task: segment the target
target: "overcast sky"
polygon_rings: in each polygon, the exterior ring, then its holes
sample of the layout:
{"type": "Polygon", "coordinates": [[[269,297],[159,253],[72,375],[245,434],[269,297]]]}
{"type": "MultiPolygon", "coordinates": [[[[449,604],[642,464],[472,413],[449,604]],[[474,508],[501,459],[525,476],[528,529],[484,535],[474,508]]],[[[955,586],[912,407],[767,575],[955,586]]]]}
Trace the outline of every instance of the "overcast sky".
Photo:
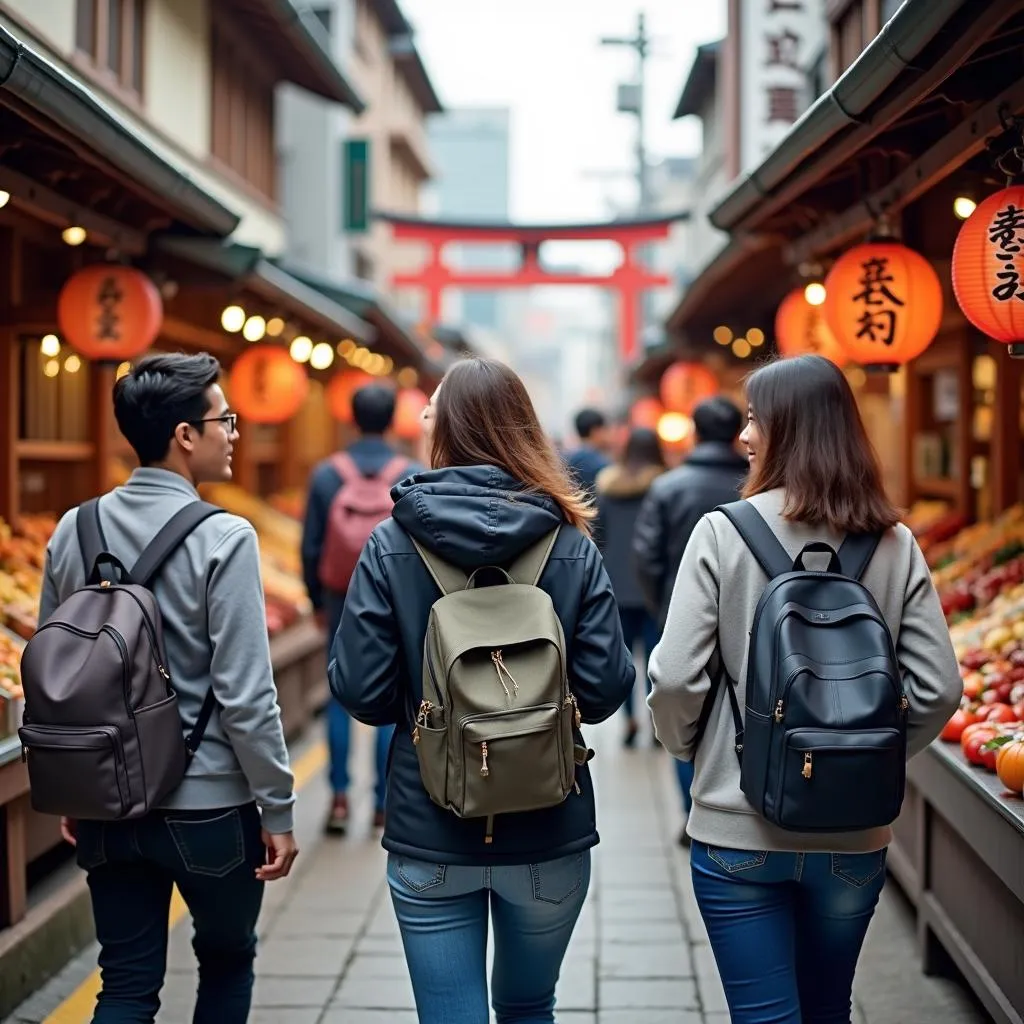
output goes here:
{"type": "Polygon", "coordinates": [[[723,36],[725,29],[725,0],[646,0],[635,5],[627,0],[401,0],[403,10],[416,29],[417,44],[444,105],[510,107],[512,117],[511,214],[515,220],[607,219],[630,202],[635,193],[631,178],[595,180],[591,172],[634,172],[635,118],[615,112],[617,84],[632,80],[637,60],[632,50],[599,46],[601,36],[633,36],[639,9],[646,11],[648,32],[654,40],[647,78],[647,140],[651,158],[693,155],[699,150],[699,127],[692,118],[674,123],[671,118],[697,45],[723,36]]]}

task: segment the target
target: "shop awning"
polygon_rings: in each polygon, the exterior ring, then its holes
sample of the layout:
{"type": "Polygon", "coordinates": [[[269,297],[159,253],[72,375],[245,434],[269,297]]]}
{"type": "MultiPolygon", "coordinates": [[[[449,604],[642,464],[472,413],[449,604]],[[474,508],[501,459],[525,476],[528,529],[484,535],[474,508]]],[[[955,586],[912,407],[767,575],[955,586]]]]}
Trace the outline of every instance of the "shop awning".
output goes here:
{"type": "Polygon", "coordinates": [[[365,110],[365,103],[335,63],[330,52],[330,39],[324,27],[312,10],[295,6],[291,0],[217,0],[218,6],[236,15],[237,22],[245,26],[247,32],[257,36],[261,51],[273,54],[287,80],[311,92],[348,107],[358,114],[365,110]]]}
{"type": "MultiPolygon", "coordinates": [[[[802,117],[774,151],[753,171],[743,177],[711,212],[711,221],[724,231],[759,230],[768,218],[793,207],[794,202],[809,185],[844,167],[852,155],[875,143],[904,113],[938,90],[946,91],[949,77],[1004,23],[1020,15],[1024,7],[1020,0],[908,0],[839,80],[802,117]]],[[[1001,70],[1019,77],[1018,63],[1008,54],[997,50],[993,55],[1001,67],[978,62],[974,71],[975,81],[949,95],[967,102],[984,90],[978,88],[983,80],[1001,70]]],[[[904,151],[907,140],[897,137],[887,141],[890,153],[904,151]]],[[[855,181],[848,186],[851,193],[864,183],[855,181]]]]}
{"type": "MultiPolygon", "coordinates": [[[[65,146],[73,157],[120,180],[129,192],[142,193],[148,202],[166,211],[174,220],[196,231],[221,237],[229,235],[239,223],[239,217],[198,186],[188,175],[155,153],[137,133],[78,82],[0,26],[0,109],[7,108],[25,128],[17,137],[24,146],[5,151],[4,162],[17,169],[34,149],[33,132],[53,148],[53,139],[65,146]]],[[[4,124],[3,134],[9,139],[13,124],[4,124]]]]}
{"type": "Polygon", "coordinates": [[[371,343],[376,333],[374,327],[351,310],[264,257],[263,253],[257,248],[233,244],[224,244],[210,239],[189,239],[162,235],[155,241],[157,250],[231,282],[237,288],[244,288],[266,301],[318,326],[324,331],[347,336],[364,343],[371,343]]]}

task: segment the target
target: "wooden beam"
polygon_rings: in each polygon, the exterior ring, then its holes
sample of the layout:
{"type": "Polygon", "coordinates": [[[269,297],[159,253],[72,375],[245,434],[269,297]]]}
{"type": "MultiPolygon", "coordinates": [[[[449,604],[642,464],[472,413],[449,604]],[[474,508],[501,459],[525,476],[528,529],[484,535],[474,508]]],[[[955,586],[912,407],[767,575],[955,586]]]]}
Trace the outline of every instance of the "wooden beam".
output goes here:
{"type": "Polygon", "coordinates": [[[19,367],[17,338],[13,331],[0,329],[0,392],[3,400],[0,404],[0,515],[11,520],[19,513],[19,482],[17,448],[19,425],[18,419],[19,407],[19,367]]]}
{"type": "Polygon", "coordinates": [[[196,326],[178,318],[165,318],[161,330],[161,338],[172,340],[195,351],[206,351],[214,355],[234,357],[240,352],[240,346],[238,341],[227,337],[219,332],[196,326]]]}

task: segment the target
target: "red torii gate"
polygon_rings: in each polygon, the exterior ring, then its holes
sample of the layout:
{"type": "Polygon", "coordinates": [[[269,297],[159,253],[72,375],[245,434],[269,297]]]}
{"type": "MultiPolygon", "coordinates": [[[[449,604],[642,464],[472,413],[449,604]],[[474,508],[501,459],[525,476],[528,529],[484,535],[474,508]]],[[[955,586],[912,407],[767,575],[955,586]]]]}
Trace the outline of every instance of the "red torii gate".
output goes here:
{"type": "Polygon", "coordinates": [[[619,293],[620,351],[624,364],[633,359],[638,348],[640,297],[647,288],[664,287],[673,283],[668,275],[653,273],[640,264],[638,248],[667,238],[672,223],[689,218],[688,211],[652,219],[615,221],[599,224],[565,225],[525,225],[428,220],[386,213],[376,215],[392,226],[394,240],[425,244],[430,252],[426,263],[419,271],[393,274],[391,286],[423,288],[427,295],[427,317],[433,326],[440,322],[443,293],[447,288],[497,290],[543,285],[583,285],[613,288],[619,293]],[[540,264],[539,251],[542,242],[556,240],[611,240],[619,245],[624,256],[621,264],[608,275],[573,274],[548,271],[540,264]],[[444,260],[444,247],[451,243],[487,244],[510,243],[520,246],[521,266],[511,271],[454,271],[444,260]]]}

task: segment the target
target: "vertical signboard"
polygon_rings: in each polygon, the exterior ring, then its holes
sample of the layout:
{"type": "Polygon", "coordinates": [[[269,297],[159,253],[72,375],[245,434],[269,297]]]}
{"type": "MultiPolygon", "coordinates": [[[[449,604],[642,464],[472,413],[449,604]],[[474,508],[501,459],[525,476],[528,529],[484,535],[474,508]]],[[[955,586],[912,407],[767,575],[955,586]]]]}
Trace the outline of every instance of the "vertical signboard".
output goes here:
{"type": "Polygon", "coordinates": [[[827,24],[823,0],[740,0],[739,65],[740,89],[740,130],[741,172],[747,172],[755,168],[780,142],[808,105],[808,74],[827,43],[827,24]]]}

